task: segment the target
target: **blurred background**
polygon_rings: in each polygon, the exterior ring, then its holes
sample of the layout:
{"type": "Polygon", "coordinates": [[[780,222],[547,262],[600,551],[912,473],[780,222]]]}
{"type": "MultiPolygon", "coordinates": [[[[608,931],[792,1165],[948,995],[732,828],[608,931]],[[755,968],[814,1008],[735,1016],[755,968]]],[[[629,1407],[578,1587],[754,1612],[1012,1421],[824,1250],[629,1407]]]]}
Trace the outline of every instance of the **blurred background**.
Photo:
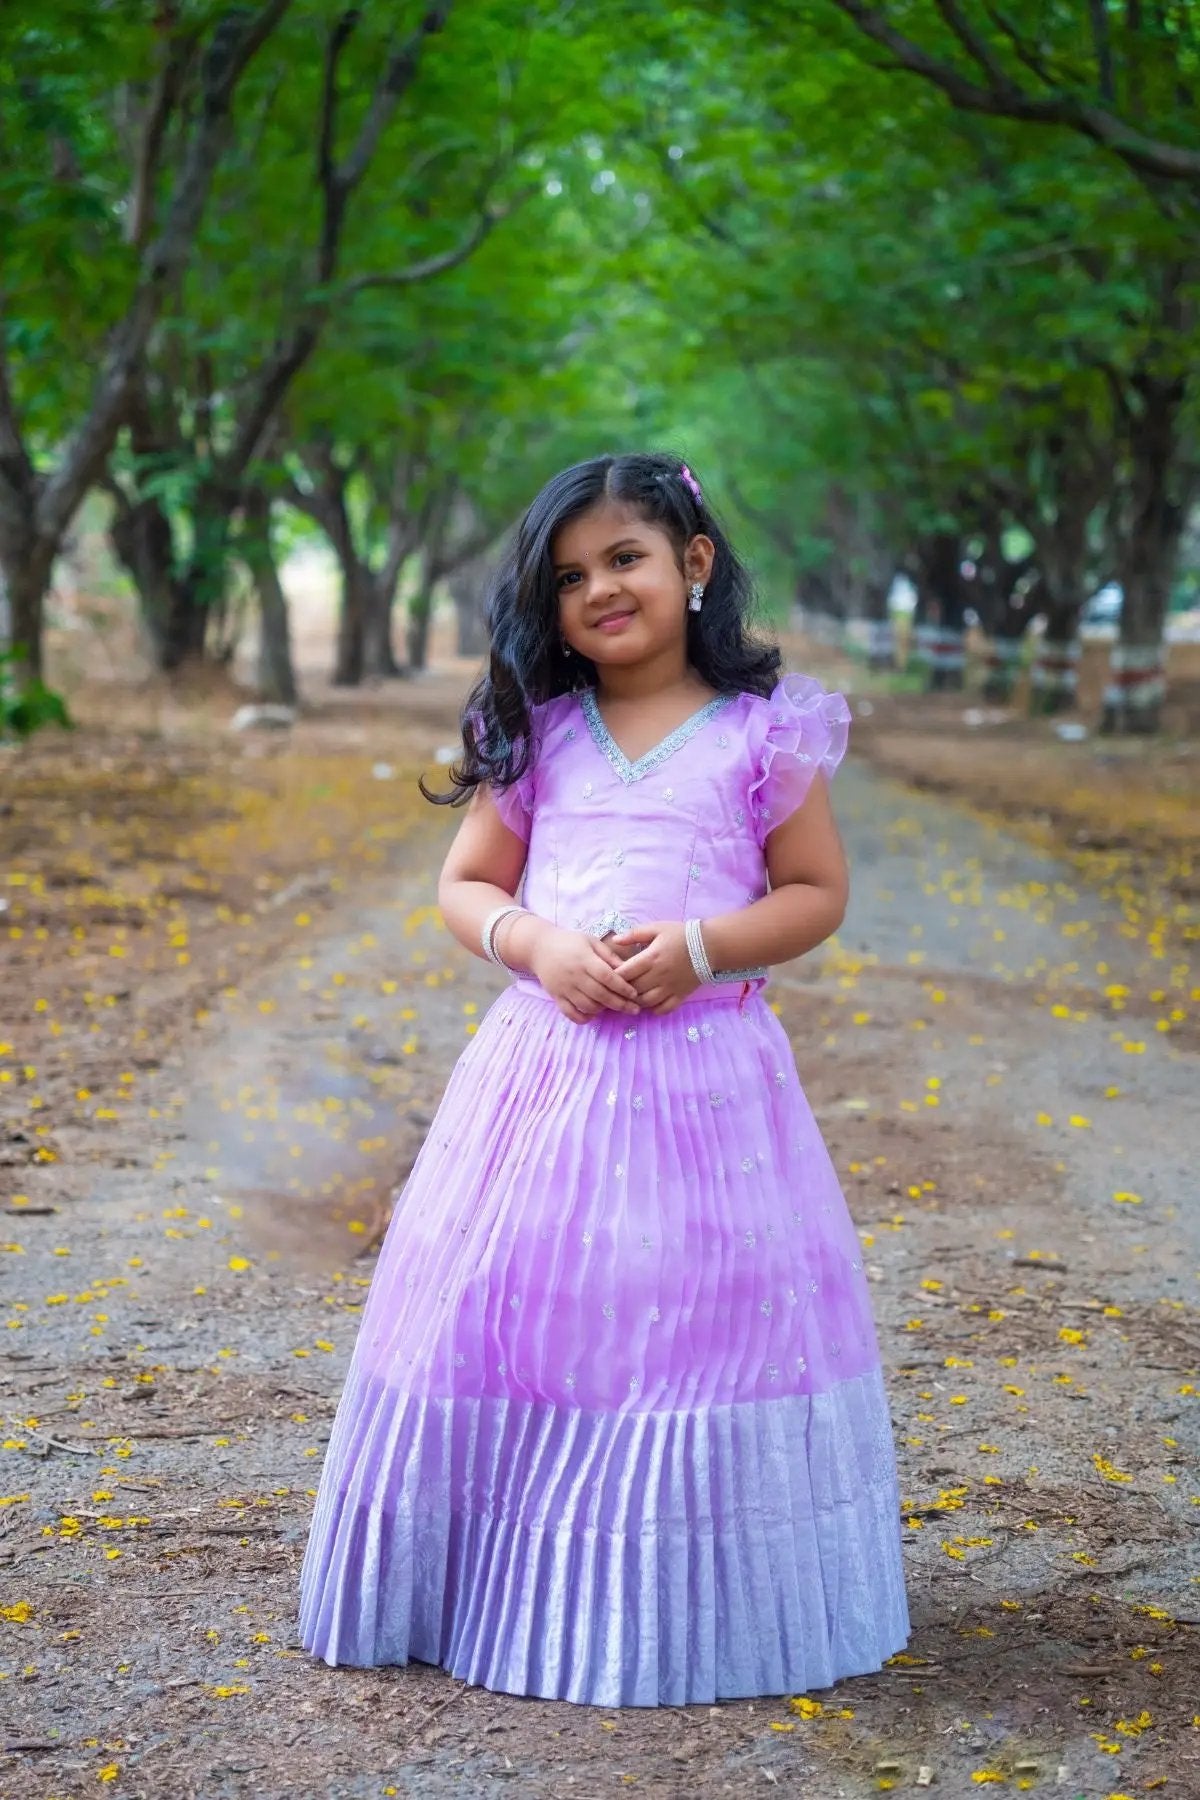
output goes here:
{"type": "Polygon", "coordinates": [[[924,688],[960,689],[1052,714],[1075,705],[1084,658],[1086,719],[1112,733],[1154,734],[1175,689],[1174,726],[1195,727],[1200,569],[1197,300],[1200,164],[1196,6],[860,4],[855,0],[666,7],[478,0],[347,8],[312,0],[87,7],[53,0],[0,22],[0,645],[0,722],[10,738],[68,714],[86,686],[226,674],[250,698],[292,705],[306,681],[345,687],[421,675],[440,612],[455,652],[478,659],[485,641],[479,601],[491,557],[526,500],[556,468],[604,449],[676,445],[700,470],[757,570],[766,614],[924,688]]]}

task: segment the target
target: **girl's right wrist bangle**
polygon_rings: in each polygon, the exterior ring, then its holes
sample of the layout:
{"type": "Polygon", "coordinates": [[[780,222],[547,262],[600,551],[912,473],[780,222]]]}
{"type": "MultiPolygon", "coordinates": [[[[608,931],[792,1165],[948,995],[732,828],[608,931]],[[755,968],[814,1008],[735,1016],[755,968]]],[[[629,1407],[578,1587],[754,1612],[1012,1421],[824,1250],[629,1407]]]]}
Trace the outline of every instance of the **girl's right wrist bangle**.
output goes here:
{"type": "Polygon", "coordinates": [[[484,956],[490,961],[515,973],[511,965],[505,961],[496,947],[495,940],[498,927],[506,919],[516,914],[524,913],[530,910],[519,904],[509,904],[496,909],[488,915],[484,922],[481,933],[481,943],[484,956]]]}

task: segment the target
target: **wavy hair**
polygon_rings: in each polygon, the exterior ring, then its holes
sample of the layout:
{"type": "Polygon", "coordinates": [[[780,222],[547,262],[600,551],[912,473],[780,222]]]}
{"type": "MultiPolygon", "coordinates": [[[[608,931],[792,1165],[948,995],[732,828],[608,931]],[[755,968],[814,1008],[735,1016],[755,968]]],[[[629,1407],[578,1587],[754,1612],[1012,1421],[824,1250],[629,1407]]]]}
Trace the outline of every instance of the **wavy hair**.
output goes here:
{"type": "Polygon", "coordinates": [[[554,538],[565,524],[606,501],[623,504],[668,534],[682,570],[685,548],[698,533],[710,537],[716,552],[700,612],[686,612],[688,662],[716,692],[769,695],[778,678],[782,655],[777,647],[754,637],[747,624],[754,605],[753,584],[707,500],[699,500],[682,475],[682,459],[661,452],[602,456],[569,467],[552,478],[530,505],[490,585],[486,607],[490,640],[489,666],[467,697],[462,714],[463,757],[450,768],[451,791],[439,795],[418,782],[423,796],[437,804],[462,805],[483,780],[501,790],[524,775],[533,755],[531,708],[554,697],[597,684],[596,666],[588,657],[562,650],[552,550],[554,538]]]}

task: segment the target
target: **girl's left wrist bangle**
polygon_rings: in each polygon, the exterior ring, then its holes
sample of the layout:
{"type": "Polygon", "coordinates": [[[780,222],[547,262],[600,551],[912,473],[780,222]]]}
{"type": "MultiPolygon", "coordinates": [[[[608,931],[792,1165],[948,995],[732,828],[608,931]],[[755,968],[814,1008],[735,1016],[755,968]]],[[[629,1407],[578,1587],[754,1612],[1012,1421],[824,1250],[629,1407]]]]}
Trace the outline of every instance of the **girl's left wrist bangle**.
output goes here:
{"type": "Polygon", "coordinates": [[[699,982],[706,985],[714,984],[716,979],[707,955],[701,928],[701,921],[693,918],[685,922],[685,940],[694,973],[699,982]]]}

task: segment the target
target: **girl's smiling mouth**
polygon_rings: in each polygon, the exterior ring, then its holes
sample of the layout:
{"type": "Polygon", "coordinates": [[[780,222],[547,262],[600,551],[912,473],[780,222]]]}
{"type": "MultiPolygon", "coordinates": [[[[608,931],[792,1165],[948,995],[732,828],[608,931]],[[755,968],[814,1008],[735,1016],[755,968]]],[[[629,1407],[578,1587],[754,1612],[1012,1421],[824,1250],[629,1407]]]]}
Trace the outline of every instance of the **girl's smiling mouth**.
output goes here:
{"type": "Polygon", "coordinates": [[[634,611],[615,612],[605,615],[597,621],[595,628],[607,632],[619,631],[634,615],[634,611]]]}

